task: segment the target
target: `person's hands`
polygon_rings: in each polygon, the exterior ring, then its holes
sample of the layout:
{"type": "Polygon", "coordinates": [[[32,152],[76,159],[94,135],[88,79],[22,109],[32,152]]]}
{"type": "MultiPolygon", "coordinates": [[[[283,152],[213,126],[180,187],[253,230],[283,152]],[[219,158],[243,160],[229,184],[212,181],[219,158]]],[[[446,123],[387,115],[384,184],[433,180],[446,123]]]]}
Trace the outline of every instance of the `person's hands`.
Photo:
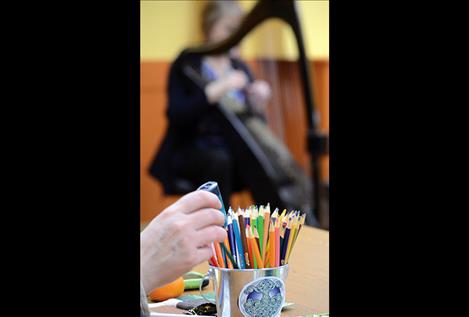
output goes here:
{"type": "Polygon", "coordinates": [[[271,96],[271,89],[268,83],[261,80],[257,80],[251,84],[247,88],[247,95],[249,100],[251,104],[258,112],[265,113],[267,104],[271,96]]]}
{"type": "Polygon", "coordinates": [[[195,191],[184,196],[155,217],[141,233],[141,276],[143,285],[147,293],[151,292],[154,288],[162,286],[174,280],[189,271],[196,265],[209,259],[212,255],[211,243],[224,241],[227,231],[222,227],[225,221],[223,213],[218,209],[222,206],[216,195],[206,191],[195,191]]]}
{"type": "Polygon", "coordinates": [[[238,89],[243,89],[248,83],[248,79],[246,75],[243,71],[235,70],[233,70],[227,74],[222,80],[226,81],[226,86],[225,86],[227,90],[238,89]]]}
{"type": "Polygon", "coordinates": [[[229,90],[236,89],[242,89],[247,86],[248,82],[248,78],[244,72],[237,70],[231,71],[225,76],[208,84],[205,89],[206,96],[210,103],[215,103],[219,101],[229,90]]]}

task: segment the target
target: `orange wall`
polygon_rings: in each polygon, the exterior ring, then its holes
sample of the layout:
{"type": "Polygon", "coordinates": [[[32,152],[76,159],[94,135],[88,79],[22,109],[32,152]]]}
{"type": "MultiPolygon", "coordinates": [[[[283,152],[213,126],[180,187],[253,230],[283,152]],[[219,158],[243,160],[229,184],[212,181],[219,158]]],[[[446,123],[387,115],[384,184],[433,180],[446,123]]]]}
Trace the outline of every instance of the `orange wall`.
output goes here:
{"type": "Polygon", "coordinates": [[[162,192],[162,187],[156,180],[148,175],[148,168],[151,161],[159,146],[167,124],[165,116],[166,100],[166,95],[165,91],[166,79],[169,66],[169,62],[146,62],[141,64],[141,90],[140,123],[141,129],[140,142],[141,148],[140,153],[141,157],[140,176],[141,188],[140,192],[141,210],[141,221],[145,221],[151,218],[174,200],[164,196],[162,192]]]}
{"type": "MultiPolygon", "coordinates": [[[[141,222],[150,220],[166,207],[178,198],[174,196],[170,197],[164,195],[160,184],[148,174],[148,168],[161,142],[167,125],[165,113],[166,109],[166,81],[169,69],[170,63],[166,61],[146,61],[141,63],[141,173],[141,222]]],[[[295,126],[295,130],[285,132],[285,142],[299,163],[309,172],[308,155],[303,144],[298,142],[299,139],[303,140],[306,132],[306,124],[300,103],[296,111],[291,111],[291,104],[289,109],[283,109],[280,113],[287,114],[286,118],[280,117],[286,127],[295,126]]],[[[328,60],[312,62],[311,68],[313,79],[315,96],[321,120],[320,127],[323,132],[329,132],[329,65],[328,60]]],[[[248,192],[244,192],[232,196],[231,206],[245,206],[253,202],[248,192]]],[[[322,161],[322,179],[327,180],[329,176],[329,162],[327,156],[322,161]]],[[[285,89],[298,100],[301,89],[298,84],[294,81],[295,89],[285,89]]],[[[286,103],[279,102],[278,107],[287,107],[286,103]]],[[[256,72],[255,66],[251,61],[252,69],[256,72]]],[[[278,133],[278,129],[272,125],[273,130],[278,133]]]]}

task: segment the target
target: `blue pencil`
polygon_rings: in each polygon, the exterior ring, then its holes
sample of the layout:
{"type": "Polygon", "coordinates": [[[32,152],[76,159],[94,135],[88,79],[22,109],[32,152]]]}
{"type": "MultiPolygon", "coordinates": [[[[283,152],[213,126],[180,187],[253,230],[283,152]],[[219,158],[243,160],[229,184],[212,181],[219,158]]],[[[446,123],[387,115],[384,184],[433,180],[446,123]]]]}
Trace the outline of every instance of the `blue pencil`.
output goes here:
{"type": "Polygon", "coordinates": [[[244,222],[245,226],[250,225],[250,209],[246,209],[244,215],[244,222]]]}
{"type": "Polygon", "coordinates": [[[281,249],[280,260],[280,264],[283,265],[285,264],[285,258],[288,244],[291,228],[289,223],[286,228],[285,231],[283,242],[280,244],[282,245],[281,249]]]}
{"type": "Polygon", "coordinates": [[[227,224],[228,232],[228,238],[230,245],[231,252],[235,260],[238,261],[238,259],[236,249],[236,245],[234,236],[232,219],[230,215],[228,213],[228,220],[227,224]]]}
{"type": "Polygon", "coordinates": [[[234,235],[235,235],[237,250],[238,262],[241,269],[245,269],[245,263],[243,246],[242,244],[240,230],[238,223],[238,222],[234,216],[233,221],[234,235]]]}

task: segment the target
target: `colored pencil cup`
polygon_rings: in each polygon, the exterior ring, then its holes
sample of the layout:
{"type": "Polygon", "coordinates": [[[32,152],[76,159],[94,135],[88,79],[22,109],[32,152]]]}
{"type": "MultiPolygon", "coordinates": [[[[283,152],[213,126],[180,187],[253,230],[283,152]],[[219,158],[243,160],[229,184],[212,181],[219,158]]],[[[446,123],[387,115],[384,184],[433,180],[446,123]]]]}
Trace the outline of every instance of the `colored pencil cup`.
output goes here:
{"type": "Polygon", "coordinates": [[[280,316],[281,309],[285,302],[285,282],[288,275],[288,264],[283,266],[273,268],[255,269],[229,269],[210,266],[208,274],[214,286],[215,297],[218,317],[252,317],[256,316],[265,317],[273,317],[280,316]]]}

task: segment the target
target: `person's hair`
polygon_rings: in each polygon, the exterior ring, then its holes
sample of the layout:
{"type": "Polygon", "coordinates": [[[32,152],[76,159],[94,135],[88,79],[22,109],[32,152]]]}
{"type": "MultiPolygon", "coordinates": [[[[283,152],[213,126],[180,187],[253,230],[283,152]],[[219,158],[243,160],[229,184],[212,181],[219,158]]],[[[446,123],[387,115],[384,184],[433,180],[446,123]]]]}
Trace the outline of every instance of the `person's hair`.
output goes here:
{"type": "Polygon", "coordinates": [[[231,15],[243,15],[244,11],[236,0],[210,0],[204,8],[202,12],[202,20],[201,18],[202,26],[202,31],[205,37],[208,37],[210,31],[219,18],[226,14],[231,15]]]}

